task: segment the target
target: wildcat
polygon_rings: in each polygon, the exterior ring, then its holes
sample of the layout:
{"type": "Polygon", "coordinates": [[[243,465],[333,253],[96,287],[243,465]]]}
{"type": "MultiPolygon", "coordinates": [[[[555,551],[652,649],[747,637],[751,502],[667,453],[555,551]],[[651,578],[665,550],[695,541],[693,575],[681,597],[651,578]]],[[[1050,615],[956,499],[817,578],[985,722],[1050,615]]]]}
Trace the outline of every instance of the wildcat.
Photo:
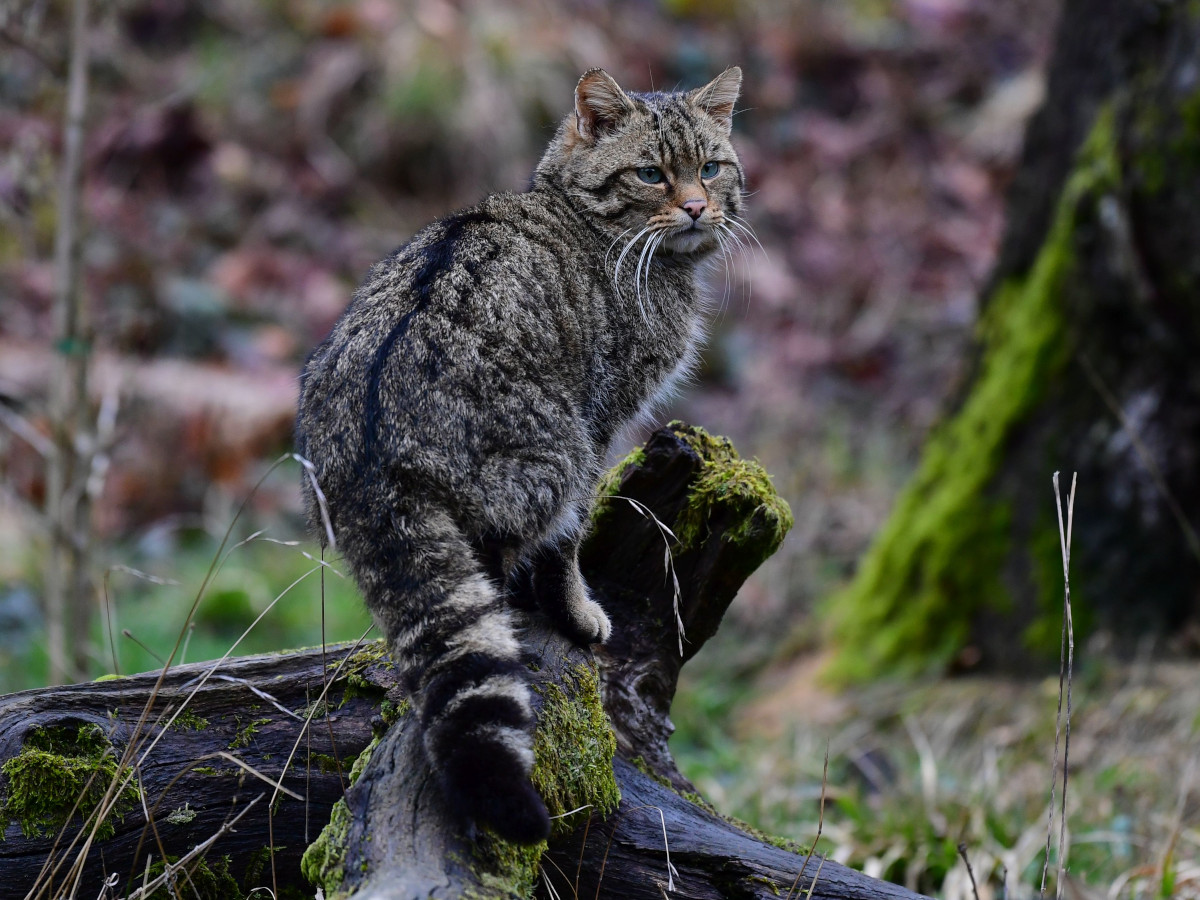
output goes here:
{"type": "MultiPolygon", "coordinates": [[[[732,67],[705,86],[686,93],[629,93],[600,68],[587,71],[576,86],[574,110],[564,118],[524,194],[497,194],[428,226],[372,269],[328,337],[311,355],[302,373],[297,448],[311,462],[338,543],[414,699],[429,760],[453,811],[513,841],[531,844],[549,835],[546,807],[530,782],[534,717],[522,650],[509,603],[515,594],[530,595],[561,631],[582,645],[605,641],[611,622],[581,579],[576,554],[605,456],[617,430],[642,414],[691,366],[705,326],[697,273],[703,261],[735,237],[745,177],[729,138],[742,72],[732,67]]],[[[314,490],[307,484],[309,516],[318,528],[322,517],[314,490]]]]}

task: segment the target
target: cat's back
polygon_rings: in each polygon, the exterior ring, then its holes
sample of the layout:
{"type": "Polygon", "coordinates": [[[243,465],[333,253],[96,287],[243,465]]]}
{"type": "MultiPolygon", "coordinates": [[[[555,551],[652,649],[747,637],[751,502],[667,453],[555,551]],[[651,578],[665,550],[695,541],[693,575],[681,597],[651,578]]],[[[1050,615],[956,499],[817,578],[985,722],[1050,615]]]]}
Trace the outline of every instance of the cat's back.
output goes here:
{"type": "Polygon", "coordinates": [[[587,392],[586,351],[602,328],[603,259],[595,254],[595,238],[559,198],[537,192],[492,195],[478,204],[434,222],[372,268],[326,341],[313,352],[302,375],[300,431],[340,455],[371,456],[386,442],[391,457],[409,445],[426,460],[438,448],[460,454],[496,436],[488,421],[509,429],[532,409],[565,411],[587,392]]]}

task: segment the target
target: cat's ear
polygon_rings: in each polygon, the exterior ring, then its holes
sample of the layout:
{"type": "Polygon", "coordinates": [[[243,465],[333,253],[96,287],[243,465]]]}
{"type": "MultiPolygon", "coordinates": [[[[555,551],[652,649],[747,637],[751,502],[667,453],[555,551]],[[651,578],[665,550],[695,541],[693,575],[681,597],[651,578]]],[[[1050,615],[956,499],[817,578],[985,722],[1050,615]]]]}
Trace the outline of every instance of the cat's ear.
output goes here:
{"type": "Polygon", "coordinates": [[[575,108],[577,129],[580,136],[589,143],[594,143],[599,137],[616,129],[636,110],[634,104],[613,78],[600,68],[593,68],[582,75],[575,92],[575,108]]]}
{"type": "Polygon", "coordinates": [[[735,66],[726,70],[705,86],[692,91],[687,95],[691,103],[703,110],[717,122],[727,134],[731,131],[733,112],[739,94],[742,77],[741,69],[735,66]]]}

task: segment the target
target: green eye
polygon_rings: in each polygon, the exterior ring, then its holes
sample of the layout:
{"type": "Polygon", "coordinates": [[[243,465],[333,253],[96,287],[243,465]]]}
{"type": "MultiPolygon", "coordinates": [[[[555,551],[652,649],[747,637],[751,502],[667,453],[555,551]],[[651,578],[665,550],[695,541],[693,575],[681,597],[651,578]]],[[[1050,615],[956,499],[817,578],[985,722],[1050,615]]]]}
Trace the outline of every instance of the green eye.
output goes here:
{"type": "Polygon", "coordinates": [[[718,174],[720,167],[720,163],[716,161],[709,161],[704,163],[700,170],[700,174],[703,179],[710,179],[718,174]]]}
{"type": "Polygon", "coordinates": [[[654,184],[661,183],[664,179],[664,174],[660,168],[653,166],[645,166],[637,169],[637,174],[640,180],[648,184],[654,184]]]}

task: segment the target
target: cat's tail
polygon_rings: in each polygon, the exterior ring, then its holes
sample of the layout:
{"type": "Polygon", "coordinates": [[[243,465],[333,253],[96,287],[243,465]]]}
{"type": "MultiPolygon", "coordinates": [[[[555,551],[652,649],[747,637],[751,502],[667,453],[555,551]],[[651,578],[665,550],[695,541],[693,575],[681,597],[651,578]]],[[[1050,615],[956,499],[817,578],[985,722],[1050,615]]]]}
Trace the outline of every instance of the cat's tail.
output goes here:
{"type": "Polygon", "coordinates": [[[473,547],[446,514],[423,510],[420,516],[389,515],[390,523],[366,540],[352,541],[360,546],[342,546],[378,623],[383,629],[418,710],[426,752],[453,811],[516,843],[534,843],[549,836],[550,821],[543,801],[532,785],[534,716],[529,678],[509,608],[496,585],[485,575],[473,547]]]}

